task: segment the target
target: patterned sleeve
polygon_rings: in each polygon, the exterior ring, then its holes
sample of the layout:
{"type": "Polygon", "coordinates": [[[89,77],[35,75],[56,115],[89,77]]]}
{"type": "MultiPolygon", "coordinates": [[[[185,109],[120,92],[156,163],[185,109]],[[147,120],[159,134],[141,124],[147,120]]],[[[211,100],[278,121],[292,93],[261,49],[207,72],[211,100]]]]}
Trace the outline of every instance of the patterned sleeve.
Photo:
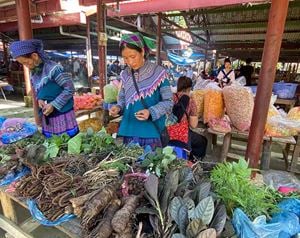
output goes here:
{"type": "Polygon", "coordinates": [[[160,92],[162,100],[157,104],[153,106],[152,105],[149,109],[153,122],[154,121],[158,119],[163,115],[171,113],[173,105],[172,94],[170,86],[168,79],[165,79],[161,84],[159,87],[160,92]]]}
{"type": "Polygon", "coordinates": [[[64,72],[63,73],[63,68],[59,67],[58,69],[54,71],[52,75],[51,80],[54,80],[57,84],[63,88],[63,90],[51,103],[55,109],[56,108],[59,111],[63,108],[66,103],[72,98],[75,91],[75,89],[71,78],[70,75],[64,72]]]}
{"type": "Polygon", "coordinates": [[[118,106],[122,109],[120,110],[123,111],[125,107],[125,90],[123,86],[122,86],[118,95],[118,99],[117,106],[118,106]]]}
{"type": "Polygon", "coordinates": [[[189,116],[197,116],[197,110],[196,103],[194,99],[190,98],[189,109],[189,116]]]}

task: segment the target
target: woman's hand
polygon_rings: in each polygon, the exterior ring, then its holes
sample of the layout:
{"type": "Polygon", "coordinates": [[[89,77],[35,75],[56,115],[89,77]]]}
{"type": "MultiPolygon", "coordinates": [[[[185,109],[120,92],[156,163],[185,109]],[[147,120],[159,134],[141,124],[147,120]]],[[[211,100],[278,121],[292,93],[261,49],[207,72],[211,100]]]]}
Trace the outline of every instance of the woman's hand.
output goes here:
{"type": "Polygon", "coordinates": [[[148,120],[150,115],[150,113],[148,109],[144,109],[142,110],[141,110],[135,113],[135,117],[139,120],[148,120]]]}
{"type": "Polygon", "coordinates": [[[44,100],[40,100],[39,98],[38,103],[39,108],[42,108],[43,110],[43,108],[46,104],[44,100]]]}
{"type": "Polygon", "coordinates": [[[47,116],[51,114],[53,112],[54,108],[52,104],[46,104],[44,105],[42,110],[44,115],[47,116]]]}
{"type": "Polygon", "coordinates": [[[113,117],[115,117],[119,115],[120,111],[121,110],[119,106],[112,106],[109,110],[109,114],[113,117]]]}

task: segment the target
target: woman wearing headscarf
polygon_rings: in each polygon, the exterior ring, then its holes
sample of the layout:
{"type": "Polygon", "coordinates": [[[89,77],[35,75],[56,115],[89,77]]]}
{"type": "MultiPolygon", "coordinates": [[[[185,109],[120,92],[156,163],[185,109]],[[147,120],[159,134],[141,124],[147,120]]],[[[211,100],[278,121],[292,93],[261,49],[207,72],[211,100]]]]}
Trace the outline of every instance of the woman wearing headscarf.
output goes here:
{"type": "Polygon", "coordinates": [[[39,115],[41,118],[42,128],[42,132],[46,137],[50,137],[53,135],[59,135],[65,133],[72,137],[78,133],[79,129],[76,120],[75,113],[73,107],[73,96],[75,89],[72,81],[70,77],[66,72],[65,74],[62,66],[48,59],[43,49],[43,43],[39,40],[34,39],[30,40],[16,41],[11,44],[10,49],[12,57],[16,59],[20,63],[28,67],[31,72],[31,79],[30,77],[31,84],[34,90],[35,99],[37,100],[39,108],[39,115]]]}
{"type": "Polygon", "coordinates": [[[127,144],[131,142],[138,143],[142,146],[149,145],[153,148],[161,146],[160,134],[165,128],[165,124],[166,114],[171,112],[173,104],[172,99],[172,94],[166,72],[163,67],[150,62],[147,58],[149,49],[140,33],[123,35],[120,44],[120,51],[125,62],[129,66],[124,70],[120,74],[122,85],[118,98],[118,104],[110,109],[110,114],[115,117],[119,114],[123,114],[123,116],[119,130],[118,135],[124,137],[124,143],[127,144]],[[136,87],[134,82],[136,80],[136,87]]]}

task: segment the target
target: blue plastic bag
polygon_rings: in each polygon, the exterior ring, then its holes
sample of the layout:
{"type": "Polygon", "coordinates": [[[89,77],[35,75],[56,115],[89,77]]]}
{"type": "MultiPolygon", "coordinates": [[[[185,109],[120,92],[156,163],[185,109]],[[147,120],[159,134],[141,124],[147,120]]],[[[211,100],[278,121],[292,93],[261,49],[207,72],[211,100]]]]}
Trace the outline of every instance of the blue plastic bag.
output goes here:
{"type": "Polygon", "coordinates": [[[68,221],[76,217],[74,214],[66,214],[59,218],[54,221],[52,221],[48,220],[38,208],[36,204],[35,200],[27,200],[27,204],[30,212],[33,218],[43,225],[48,226],[55,226],[59,225],[64,222],[68,221]]]}
{"type": "Polygon", "coordinates": [[[0,137],[2,143],[7,144],[13,143],[17,141],[25,138],[31,136],[37,132],[38,130],[37,126],[31,123],[27,122],[26,122],[24,123],[23,123],[22,127],[23,128],[18,131],[12,132],[4,132],[0,137]]]}
{"type": "Polygon", "coordinates": [[[20,171],[14,171],[7,174],[0,182],[0,186],[4,186],[8,185],[24,176],[25,176],[31,172],[29,168],[25,166],[24,165],[20,171]]]}
{"type": "Polygon", "coordinates": [[[0,127],[1,129],[3,122],[7,119],[5,117],[1,117],[0,115],[0,127]]]}
{"type": "Polygon", "coordinates": [[[294,213],[290,212],[280,212],[282,213],[275,214],[272,218],[270,222],[271,223],[280,223],[281,225],[281,230],[282,230],[279,235],[279,238],[288,238],[293,236],[300,232],[300,227],[299,220],[298,216],[294,213]]]}
{"type": "Polygon", "coordinates": [[[267,224],[266,221],[266,217],[264,216],[260,216],[258,217],[252,222],[247,216],[241,209],[238,208],[234,210],[232,222],[237,235],[240,238],[279,238],[279,235],[282,230],[281,228],[281,224],[279,223],[273,223],[267,224]]]}
{"type": "Polygon", "coordinates": [[[300,219],[300,200],[298,199],[286,199],[284,200],[278,204],[278,207],[283,211],[295,213],[300,219]]]}

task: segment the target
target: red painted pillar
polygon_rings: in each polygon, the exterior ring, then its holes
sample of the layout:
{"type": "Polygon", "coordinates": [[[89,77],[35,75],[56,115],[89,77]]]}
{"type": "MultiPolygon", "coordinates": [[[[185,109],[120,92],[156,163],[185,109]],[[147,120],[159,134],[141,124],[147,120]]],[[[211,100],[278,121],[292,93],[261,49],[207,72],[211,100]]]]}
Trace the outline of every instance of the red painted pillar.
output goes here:
{"type": "MultiPolygon", "coordinates": [[[[32,39],[33,37],[31,22],[29,0],[16,0],[16,8],[18,20],[18,26],[19,36],[20,40],[32,39]]],[[[26,94],[27,96],[32,95],[33,99],[34,99],[35,99],[35,95],[31,88],[29,70],[27,67],[23,66],[24,71],[24,75],[26,94]]],[[[38,114],[38,108],[37,101],[33,100],[33,106],[35,121],[38,125],[40,122],[38,114]]]]}
{"type": "Polygon", "coordinates": [[[249,136],[246,155],[246,159],[250,160],[250,167],[257,168],[262,144],[269,105],[272,93],[272,87],[274,80],[276,71],[276,67],[279,57],[282,39],[288,8],[288,0],[272,0],[269,16],[267,30],[262,59],[262,65],[260,73],[254,109],[249,136]]]}
{"type": "Polygon", "coordinates": [[[106,50],[107,44],[106,23],[106,9],[103,0],[97,0],[97,20],[98,40],[98,51],[99,61],[98,65],[99,69],[99,81],[100,93],[103,98],[103,88],[106,82],[106,50]]]}
{"type": "Polygon", "coordinates": [[[159,13],[158,16],[157,30],[156,43],[156,63],[159,65],[161,65],[161,42],[162,44],[161,37],[161,13],[159,13]]]}

